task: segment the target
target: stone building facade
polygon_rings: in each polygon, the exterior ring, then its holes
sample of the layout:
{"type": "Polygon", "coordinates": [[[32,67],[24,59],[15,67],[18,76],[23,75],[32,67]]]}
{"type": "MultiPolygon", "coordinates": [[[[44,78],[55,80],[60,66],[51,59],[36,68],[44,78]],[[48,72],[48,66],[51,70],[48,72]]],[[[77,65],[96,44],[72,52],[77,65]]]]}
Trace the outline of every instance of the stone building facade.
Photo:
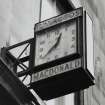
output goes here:
{"type": "Polygon", "coordinates": [[[95,85],[91,87],[88,89],[84,90],[84,105],[104,105],[105,103],[105,78],[104,76],[105,72],[104,68],[105,70],[105,64],[104,66],[105,60],[105,50],[104,46],[105,40],[105,19],[104,21],[105,14],[104,12],[105,8],[105,4],[104,0],[99,0],[101,1],[95,0],[81,0],[82,5],[88,12],[92,18],[93,22],[93,29],[94,45],[94,68],[95,72],[94,70],[95,78],[95,85]]]}

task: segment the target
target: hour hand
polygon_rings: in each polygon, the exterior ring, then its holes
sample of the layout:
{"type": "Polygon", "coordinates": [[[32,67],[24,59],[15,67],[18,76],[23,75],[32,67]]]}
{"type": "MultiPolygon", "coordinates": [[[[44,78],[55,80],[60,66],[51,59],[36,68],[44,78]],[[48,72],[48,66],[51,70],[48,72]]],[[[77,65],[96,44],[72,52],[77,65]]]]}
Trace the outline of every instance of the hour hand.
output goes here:
{"type": "Polygon", "coordinates": [[[53,51],[59,44],[61,39],[62,34],[61,32],[55,43],[47,52],[43,57],[40,57],[44,59],[47,55],[53,51]]]}

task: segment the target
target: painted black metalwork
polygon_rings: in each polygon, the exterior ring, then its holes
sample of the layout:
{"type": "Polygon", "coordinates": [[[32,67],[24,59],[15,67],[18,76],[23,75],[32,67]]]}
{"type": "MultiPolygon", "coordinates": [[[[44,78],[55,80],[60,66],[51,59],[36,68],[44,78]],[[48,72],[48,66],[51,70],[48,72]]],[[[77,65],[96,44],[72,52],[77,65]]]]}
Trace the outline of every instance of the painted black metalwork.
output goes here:
{"type": "Polygon", "coordinates": [[[31,67],[32,63],[31,64],[32,60],[32,56],[33,48],[32,49],[34,42],[33,44],[34,40],[33,42],[34,39],[33,38],[28,40],[27,40],[16,44],[8,47],[3,47],[1,50],[1,55],[5,62],[9,65],[10,65],[10,67],[13,71],[14,72],[15,72],[18,77],[23,77],[22,82],[24,82],[28,75],[29,75],[31,79],[30,71],[32,66],[31,67]],[[22,46],[26,46],[22,48],[21,47],[22,51],[20,53],[18,52],[15,53],[19,55],[16,57],[12,52],[12,50],[18,48],[22,46]],[[25,56],[21,56],[26,54],[24,54],[28,47],[31,48],[29,50],[29,54],[25,56]],[[17,69],[19,68],[17,68],[18,66],[21,70],[18,71],[17,69]],[[27,66],[25,63],[24,65],[24,62],[28,62],[27,66]]]}
{"type": "Polygon", "coordinates": [[[33,105],[35,104],[32,104],[32,102],[36,104],[35,105],[39,105],[40,105],[37,99],[36,98],[29,90],[18,78],[10,69],[8,66],[0,56],[0,104],[5,105],[27,105],[25,104],[29,105],[33,105]]]}

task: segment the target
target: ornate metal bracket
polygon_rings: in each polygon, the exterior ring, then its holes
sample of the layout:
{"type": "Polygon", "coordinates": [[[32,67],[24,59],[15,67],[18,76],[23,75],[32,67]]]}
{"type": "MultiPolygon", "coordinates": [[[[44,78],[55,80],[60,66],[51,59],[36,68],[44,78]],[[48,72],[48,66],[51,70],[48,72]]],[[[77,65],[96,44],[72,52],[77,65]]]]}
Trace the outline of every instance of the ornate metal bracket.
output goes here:
{"type": "Polygon", "coordinates": [[[15,73],[26,86],[25,80],[28,78],[30,80],[28,84],[27,85],[31,82],[32,78],[31,67],[32,69],[32,61],[33,63],[32,58],[33,54],[32,54],[34,50],[33,51],[34,43],[34,38],[27,40],[17,44],[7,47],[3,47],[1,50],[1,56],[4,60],[9,66],[14,73],[15,71],[15,73]]]}

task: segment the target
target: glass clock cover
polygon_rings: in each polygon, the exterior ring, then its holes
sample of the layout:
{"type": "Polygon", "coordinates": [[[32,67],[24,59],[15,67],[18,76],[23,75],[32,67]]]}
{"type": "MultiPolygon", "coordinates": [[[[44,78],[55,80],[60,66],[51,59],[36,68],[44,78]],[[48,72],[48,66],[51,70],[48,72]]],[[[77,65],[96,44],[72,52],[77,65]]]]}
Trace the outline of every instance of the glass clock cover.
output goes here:
{"type": "Polygon", "coordinates": [[[77,41],[76,43],[77,36],[77,32],[76,21],[68,21],[70,22],[66,22],[66,24],[60,24],[55,27],[50,28],[37,33],[36,36],[36,45],[35,60],[35,64],[36,66],[39,65],[55,60],[72,54],[76,53],[77,49],[77,41]]]}

